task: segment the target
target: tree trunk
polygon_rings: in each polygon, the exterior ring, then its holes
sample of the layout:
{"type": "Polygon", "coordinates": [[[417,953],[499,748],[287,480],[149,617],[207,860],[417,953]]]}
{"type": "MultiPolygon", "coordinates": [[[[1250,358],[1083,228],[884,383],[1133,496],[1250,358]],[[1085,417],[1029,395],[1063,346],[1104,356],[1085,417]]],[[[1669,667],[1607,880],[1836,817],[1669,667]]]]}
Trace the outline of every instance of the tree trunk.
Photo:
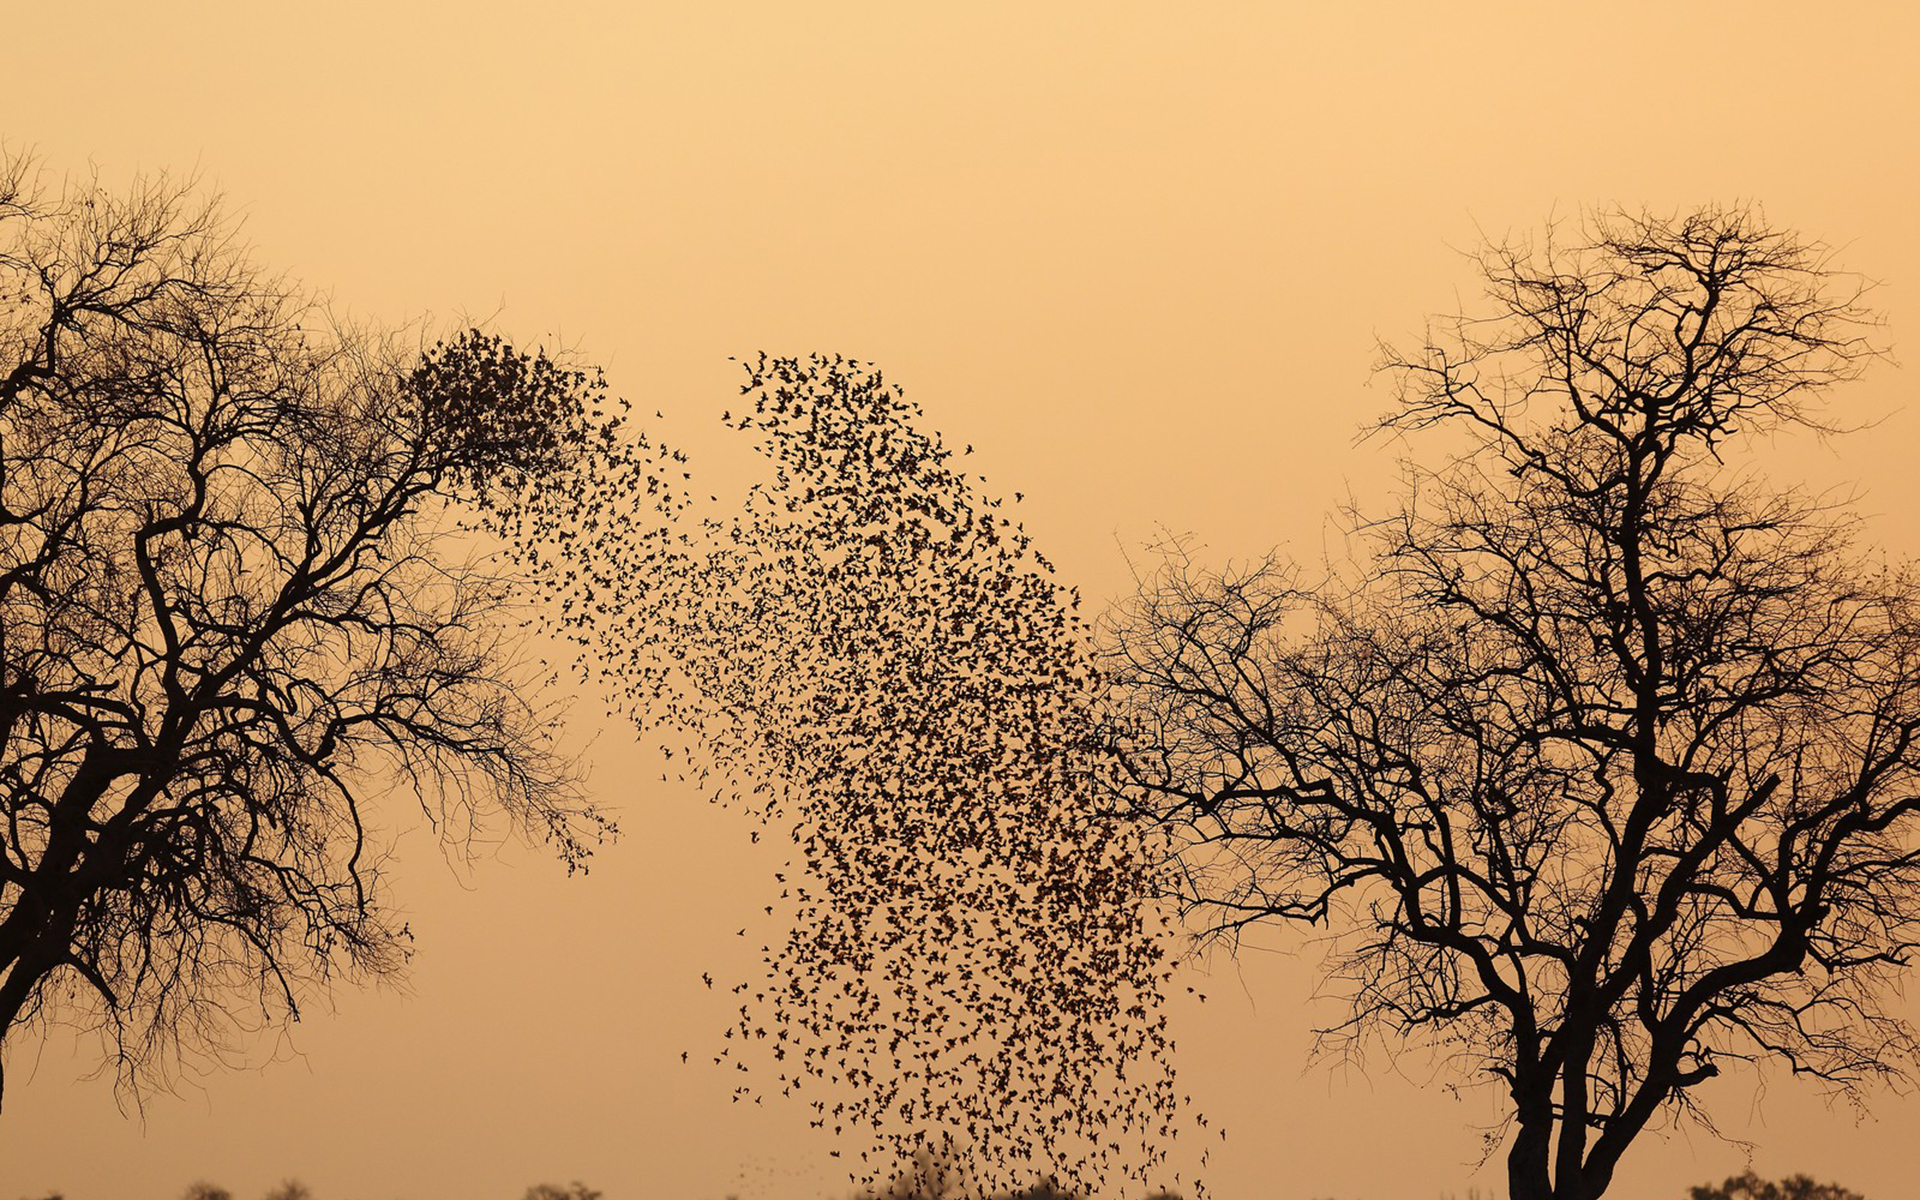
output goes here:
{"type": "Polygon", "coordinates": [[[1550,1154],[1553,1126],[1550,1116],[1531,1119],[1523,1117],[1519,1125],[1515,1140],[1507,1156],[1508,1178],[1508,1200],[1554,1200],[1550,1168],[1550,1154]]]}

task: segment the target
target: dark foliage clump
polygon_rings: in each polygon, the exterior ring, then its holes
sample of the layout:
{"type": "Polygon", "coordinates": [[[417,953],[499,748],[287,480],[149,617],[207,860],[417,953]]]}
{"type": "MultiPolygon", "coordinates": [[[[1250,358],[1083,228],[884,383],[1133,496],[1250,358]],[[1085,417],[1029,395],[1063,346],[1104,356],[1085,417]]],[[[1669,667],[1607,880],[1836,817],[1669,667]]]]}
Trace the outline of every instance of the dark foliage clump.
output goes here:
{"type": "Polygon", "coordinates": [[[1750,1169],[1741,1175],[1730,1177],[1718,1185],[1699,1185],[1689,1189],[1688,1200],[1866,1200],[1861,1194],[1833,1183],[1817,1183],[1809,1176],[1798,1174],[1776,1181],[1765,1181],[1750,1169]]]}

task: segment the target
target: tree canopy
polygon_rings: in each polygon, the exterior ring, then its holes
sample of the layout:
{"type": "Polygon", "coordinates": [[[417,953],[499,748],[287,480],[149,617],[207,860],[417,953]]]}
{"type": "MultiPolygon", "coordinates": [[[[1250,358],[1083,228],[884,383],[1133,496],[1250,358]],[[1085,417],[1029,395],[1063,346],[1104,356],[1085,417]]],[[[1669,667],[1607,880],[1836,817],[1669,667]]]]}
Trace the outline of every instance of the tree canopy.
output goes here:
{"type": "Polygon", "coordinates": [[[212,203],[160,178],[118,194],[89,182],[51,193],[23,158],[0,170],[0,927],[0,1047],[38,1017],[98,1028],[124,1084],[163,1079],[181,1051],[222,1052],[232,1026],[290,1015],[331,981],[390,974],[404,963],[409,935],[391,911],[380,815],[396,795],[418,806],[451,846],[498,822],[547,839],[569,867],[580,865],[607,824],[582,797],[514,650],[515,628],[498,620],[506,581],[462,555],[452,513],[584,454],[596,380],[473,331],[421,351],[397,337],[348,326],[311,299],[259,275],[212,203]]]}
{"type": "Polygon", "coordinates": [[[1327,972],[1351,1012],[1323,1035],[1336,1047],[1377,1031],[1428,1043],[1509,1097],[1508,1192],[1516,1200],[1593,1200],[1637,1136],[1666,1116],[1700,1116],[1699,1088],[1734,1063],[1776,1064],[1849,1092],[1912,1066],[1913,1033],[1885,1003],[1920,937],[1920,633],[1914,573],[1855,546],[1856,519],[1830,499],[1768,484],[1744,460],[1754,440],[1796,427],[1833,431],[1823,396],[1874,357],[1856,283],[1830,270],[1824,252],[1740,209],[1707,209],[1670,218],[1620,212],[1483,256],[1486,308],[1435,325],[1419,348],[1385,353],[1398,404],[1380,426],[1418,449],[1398,510],[1355,524],[1352,555],[1313,577],[1278,556],[1218,571],[1176,548],[1112,625],[1105,667],[1131,740],[1128,760],[1143,816],[1178,835],[1188,915],[1220,937],[1278,921],[1327,927],[1327,972]]]}

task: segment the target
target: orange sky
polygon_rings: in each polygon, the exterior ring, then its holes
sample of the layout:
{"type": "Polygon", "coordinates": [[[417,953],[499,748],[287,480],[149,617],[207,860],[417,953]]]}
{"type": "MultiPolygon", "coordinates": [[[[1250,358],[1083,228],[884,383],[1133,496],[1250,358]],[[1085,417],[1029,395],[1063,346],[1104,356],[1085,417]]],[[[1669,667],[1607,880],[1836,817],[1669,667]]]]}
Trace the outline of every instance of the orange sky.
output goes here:
{"type": "MultiPolygon", "coordinates": [[[[1773,221],[1840,245],[1843,264],[1879,279],[1896,354],[1920,325],[1920,16],[1909,4],[1856,4],[1827,19],[1805,4],[920,3],[412,4],[22,5],[7,13],[0,135],[63,170],[195,169],[229,196],[264,264],[332,291],[340,306],[375,319],[490,317],[510,337],[560,339],[600,362],[636,406],[675,413],[698,453],[738,382],[729,354],[839,352],[881,363],[1000,490],[1025,492],[1029,531],[1096,606],[1126,585],[1122,549],[1165,527],[1198,532],[1218,555],[1317,549],[1330,505],[1382,496],[1385,463],[1351,436],[1387,399],[1367,378],[1375,336],[1401,337],[1475,287],[1459,249],[1591,205],[1760,201],[1773,221]]],[[[213,1073],[126,1116],[66,1038],[13,1051],[0,1134],[0,1198],[60,1188],[73,1200],[171,1199],[194,1177],[223,1182],[245,1200],[292,1175],[329,1200],[516,1198],[534,1180],[582,1178],[610,1195],[801,1200],[845,1191],[805,1110],[732,1106],[729,1079],[678,1060],[718,1040],[730,1008],[699,974],[741,975],[751,963],[734,931],[759,914],[775,863],[737,818],[650,778],[628,735],[583,702],[574,722],[628,834],[584,881],[520,847],[453,872],[419,833],[401,838],[404,898],[421,947],[407,994],[359,993],[246,1054],[265,1068],[213,1073]]],[[[1207,1175],[1220,1200],[1423,1200],[1501,1178],[1472,1170],[1491,1098],[1453,1099],[1424,1061],[1309,1069],[1311,954],[1273,934],[1278,951],[1217,966],[1209,1004],[1175,1011],[1186,1088],[1230,1134],[1207,1175]]],[[[1879,1200],[1907,1198],[1920,1099],[1879,1096],[1866,1124],[1780,1077],[1756,1108],[1750,1079],[1708,1093],[1725,1131],[1754,1140],[1759,1170],[1833,1176],[1879,1200]]],[[[1875,534],[1901,553],[1920,552],[1920,426],[1909,373],[1885,366],[1843,395],[1846,411],[1889,419],[1857,440],[1774,450],[1775,476],[1863,484],[1875,534]]],[[[1653,1200],[1742,1167],[1741,1152],[1697,1131],[1635,1149],[1614,1193],[1653,1200]]]]}

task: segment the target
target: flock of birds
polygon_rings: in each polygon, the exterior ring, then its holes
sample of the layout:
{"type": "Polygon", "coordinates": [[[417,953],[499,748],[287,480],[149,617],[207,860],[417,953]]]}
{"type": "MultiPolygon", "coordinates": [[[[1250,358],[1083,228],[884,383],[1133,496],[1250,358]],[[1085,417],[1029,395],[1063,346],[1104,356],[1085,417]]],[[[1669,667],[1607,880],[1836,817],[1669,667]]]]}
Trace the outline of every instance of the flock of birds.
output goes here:
{"type": "Polygon", "coordinates": [[[1151,904],[1153,857],[1136,832],[1097,803],[1115,777],[1073,595],[998,499],[953,466],[954,453],[915,426],[921,412],[870,366],[837,357],[763,358],[748,364],[747,409],[724,419],[754,442],[772,470],[735,508],[696,495],[685,455],[607,417],[610,430],[569,471],[497,508],[492,519],[550,602],[553,630],[574,643],[580,676],[601,681],[619,711],[659,738],[678,776],[790,841],[796,856],[774,879],[788,935],[762,949],[763,977],[731,987],[739,1005],[712,1063],[737,1075],[736,1101],[800,1094],[860,1185],[872,1188],[916,1163],[965,1161],[981,1194],[1046,1178],[1083,1195],[1162,1171],[1182,1116],[1161,1000],[1172,969],[1151,904]]]}

